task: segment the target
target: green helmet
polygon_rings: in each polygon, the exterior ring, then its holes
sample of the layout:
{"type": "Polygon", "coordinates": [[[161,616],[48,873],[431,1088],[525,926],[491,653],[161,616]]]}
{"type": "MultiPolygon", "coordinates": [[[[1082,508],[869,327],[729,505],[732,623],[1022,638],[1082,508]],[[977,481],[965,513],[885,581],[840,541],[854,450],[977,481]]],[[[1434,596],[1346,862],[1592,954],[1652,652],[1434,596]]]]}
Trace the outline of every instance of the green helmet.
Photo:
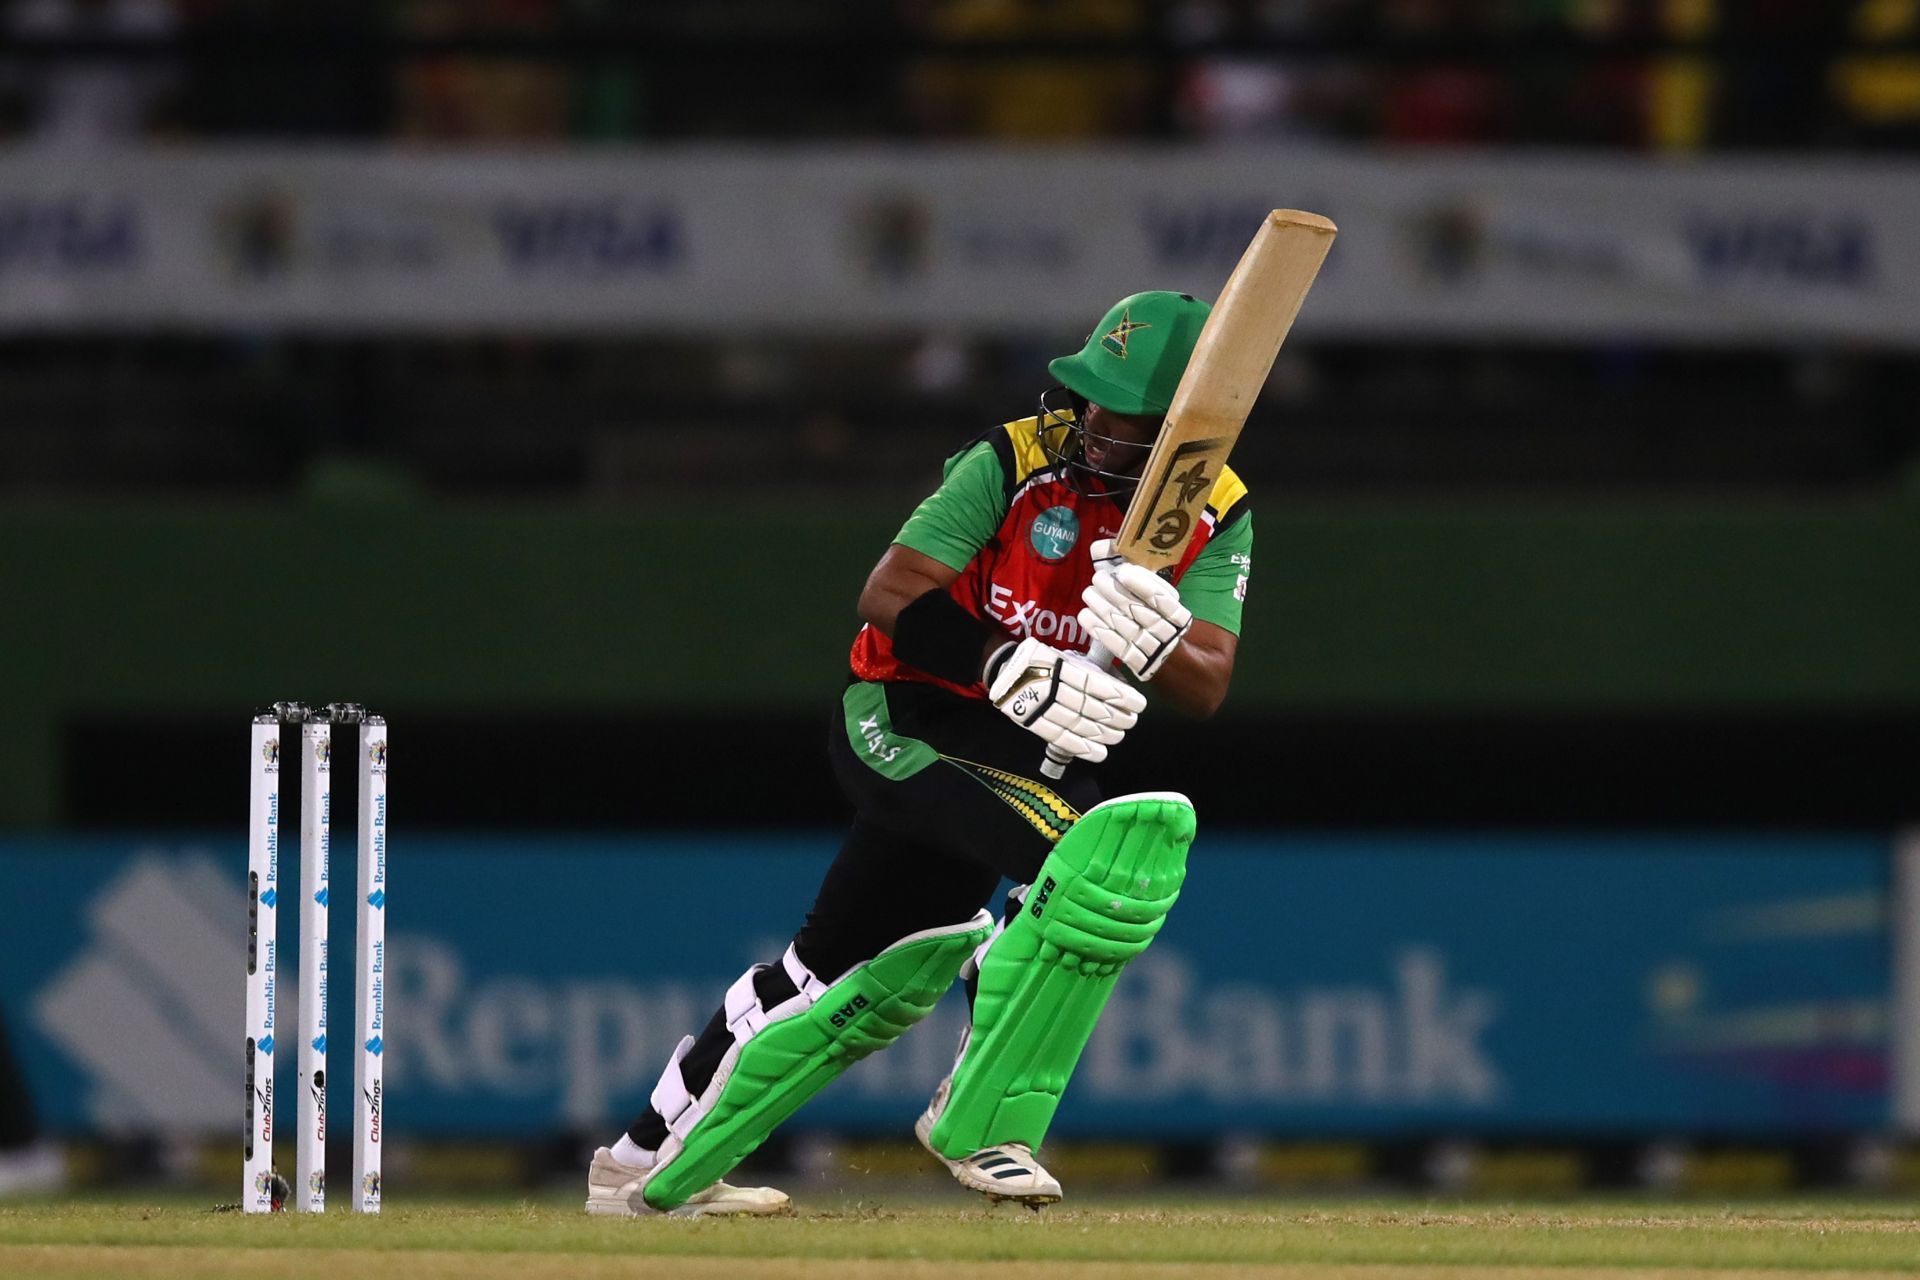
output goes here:
{"type": "Polygon", "coordinates": [[[1148,290],[1120,300],[1104,316],[1079,352],[1049,361],[1048,371],[1072,393],[1113,412],[1124,414],[1166,414],[1211,307],[1188,294],[1148,290]]]}

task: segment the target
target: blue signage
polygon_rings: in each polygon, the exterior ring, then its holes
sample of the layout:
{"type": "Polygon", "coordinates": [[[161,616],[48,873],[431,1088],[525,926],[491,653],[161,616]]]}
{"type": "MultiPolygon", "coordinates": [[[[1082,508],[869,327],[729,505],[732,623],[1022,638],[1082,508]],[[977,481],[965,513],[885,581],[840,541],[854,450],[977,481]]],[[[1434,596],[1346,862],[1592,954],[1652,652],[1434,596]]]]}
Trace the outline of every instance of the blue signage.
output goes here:
{"type": "MultiPolygon", "coordinates": [[[[1201,837],[1183,896],[1159,940],[1125,975],[1060,1112],[1056,1133],[1178,1137],[1227,1131],[1325,1135],[1702,1133],[1772,1136],[1881,1128],[1889,1122],[1889,845],[1870,838],[1201,837]]],[[[750,962],[775,960],[807,907],[837,842],[822,836],[411,837],[395,845],[387,959],[388,1124],[402,1135],[534,1136],[568,1130],[611,1136],[640,1108],[679,1037],[703,1025],[724,989],[750,962]]],[[[245,851],[240,839],[0,839],[0,1007],[45,1119],[58,1132],[241,1132],[245,851]]],[[[828,1089],[795,1125],[904,1134],[950,1061],[964,1012],[958,990],[923,1025],[828,1089]]],[[[333,913],[331,1018],[350,1018],[353,916],[333,913]]],[[[295,898],[279,921],[282,1016],[299,997],[295,898]]],[[[334,875],[351,876],[353,848],[343,829],[333,843],[334,875]]]]}

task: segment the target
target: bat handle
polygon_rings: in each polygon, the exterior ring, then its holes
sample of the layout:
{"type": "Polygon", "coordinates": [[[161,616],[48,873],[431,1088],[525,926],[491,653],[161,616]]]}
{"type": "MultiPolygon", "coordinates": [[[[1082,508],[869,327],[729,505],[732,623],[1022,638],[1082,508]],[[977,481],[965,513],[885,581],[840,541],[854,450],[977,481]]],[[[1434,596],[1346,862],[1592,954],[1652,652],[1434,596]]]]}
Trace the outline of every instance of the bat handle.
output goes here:
{"type": "MultiPolygon", "coordinates": [[[[1057,780],[1063,776],[1066,768],[1074,757],[1051,745],[1041,766],[1042,774],[1049,779],[1057,780]]],[[[1091,646],[1087,656],[1071,655],[1072,660],[1087,663],[1103,671],[1110,667],[1114,656],[1096,641],[1091,646]]]]}

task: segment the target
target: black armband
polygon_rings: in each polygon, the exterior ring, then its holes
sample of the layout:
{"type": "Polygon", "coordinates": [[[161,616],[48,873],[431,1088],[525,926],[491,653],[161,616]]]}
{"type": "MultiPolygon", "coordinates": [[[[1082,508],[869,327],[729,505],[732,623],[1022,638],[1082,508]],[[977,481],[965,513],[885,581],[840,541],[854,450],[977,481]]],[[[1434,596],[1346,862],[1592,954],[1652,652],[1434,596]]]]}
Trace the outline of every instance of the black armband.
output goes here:
{"type": "Polygon", "coordinates": [[[982,653],[996,629],[968,612],[944,588],[929,589],[902,608],[896,618],[892,638],[893,653],[898,659],[924,672],[958,685],[971,685],[981,678],[982,653]]]}

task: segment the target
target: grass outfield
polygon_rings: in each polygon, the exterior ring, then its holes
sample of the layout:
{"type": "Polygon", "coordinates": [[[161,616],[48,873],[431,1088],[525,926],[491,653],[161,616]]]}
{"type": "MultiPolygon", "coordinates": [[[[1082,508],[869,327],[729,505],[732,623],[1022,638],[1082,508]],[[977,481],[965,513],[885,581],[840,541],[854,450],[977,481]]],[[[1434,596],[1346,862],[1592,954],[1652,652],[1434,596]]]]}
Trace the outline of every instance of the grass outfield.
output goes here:
{"type": "Polygon", "coordinates": [[[1059,1206],[1038,1215],[1017,1207],[822,1197],[792,1219],[706,1221],[589,1219],[571,1202],[395,1203],[380,1218],[215,1215],[198,1205],[82,1202],[0,1205],[0,1277],[312,1277],[318,1280],[487,1280],[492,1277],[575,1280],[622,1276],[807,1280],[982,1276],[1005,1280],[1144,1280],[1148,1277],[1273,1277],[1288,1280],[1384,1280],[1551,1275],[1561,1280],[1620,1277],[1867,1276],[1920,1274],[1920,1206],[1823,1200],[1719,1207],[1610,1201],[1504,1206],[1475,1202],[1118,1199],[1059,1206]]]}

